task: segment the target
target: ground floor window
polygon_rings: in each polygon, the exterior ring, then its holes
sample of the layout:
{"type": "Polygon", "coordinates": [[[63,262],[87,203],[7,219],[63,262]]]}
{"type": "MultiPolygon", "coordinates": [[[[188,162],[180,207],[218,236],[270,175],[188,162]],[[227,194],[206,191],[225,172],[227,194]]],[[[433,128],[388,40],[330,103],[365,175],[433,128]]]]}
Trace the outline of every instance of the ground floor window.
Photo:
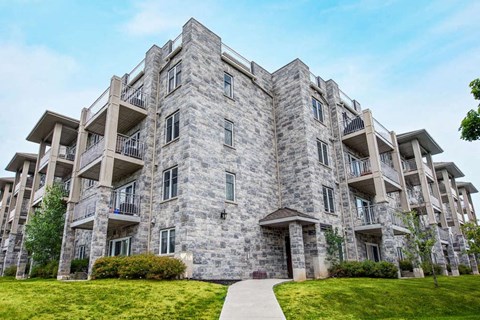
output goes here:
{"type": "Polygon", "coordinates": [[[377,244],[370,243],[366,243],[367,259],[375,262],[379,262],[380,260],[380,253],[379,248],[377,244]]]}
{"type": "Polygon", "coordinates": [[[110,245],[109,252],[110,256],[129,256],[130,254],[131,241],[131,237],[125,237],[127,238],[123,238],[115,239],[110,241],[110,245]]]}
{"type": "Polygon", "coordinates": [[[399,260],[404,260],[404,257],[403,252],[401,247],[397,247],[397,256],[399,260]]]}
{"type": "Polygon", "coordinates": [[[175,251],[175,228],[171,228],[169,229],[161,230],[160,235],[160,254],[173,254],[175,251]]]}
{"type": "Polygon", "coordinates": [[[78,247],[77,258],[80,259],[85,259],[85,245],[82,245],[78,247]]]}

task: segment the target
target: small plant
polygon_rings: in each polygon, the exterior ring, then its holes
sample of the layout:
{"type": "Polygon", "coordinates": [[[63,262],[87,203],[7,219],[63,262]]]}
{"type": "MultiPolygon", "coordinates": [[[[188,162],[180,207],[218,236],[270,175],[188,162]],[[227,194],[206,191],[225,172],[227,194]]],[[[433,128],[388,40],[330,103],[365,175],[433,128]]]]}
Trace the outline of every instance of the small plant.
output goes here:
{"type": "Polygon", "coordinates": [[[399,266],[401,271],[413,272],[413,265],[412,261],[408,259],[404,259],[399,261],[399,266]]]}
{"type": "Polygon", "coordinates": [[[55,278],[57,277],[58,269],[58,261],[50,261],[50,262],[44,265],[37,265],[33,266],[29,276],[32,278],[55,278]]]}
{"type": "Polygon", "coordinates": [[[463,275],[472,274],[472,270],[469,266],[463,265],[459,265],[458,268],[460,274],[463,275]]]}
{"type": "Polygon", "coordinates": [[[72,260],[70,270],[71,268],[71,273],[82,272],[88,272],[89,260],[88,258],[84,259],[76,259],[72,260]]]}
{"type": "Polygon", "coordinates": [[[326,228],[324,232],[325,237],[327,246],[327,260],[329,261],[334,265],[338,263],[343,261],[343,256],[342,247],[344,239],[339,233],[338,228],[332,229],[334,228],[326,228]]]}
{"type": "Polygon", "coordinates": [[[432,262],[427,261],[423,261],[421,264],[421,266],[423,270],[425,276],[433,276],[434,274],[435,271],[435,275],[439,275],[442,273],[442,269],[440,265],[431,263],[432,262]]]}
{"type": "Polygon", "coordinates": [[[11,266],[7,268],[4,271],[4,276],[7,277],[14,277],[16,276],[17,268],[16,266],[11,266]]]}

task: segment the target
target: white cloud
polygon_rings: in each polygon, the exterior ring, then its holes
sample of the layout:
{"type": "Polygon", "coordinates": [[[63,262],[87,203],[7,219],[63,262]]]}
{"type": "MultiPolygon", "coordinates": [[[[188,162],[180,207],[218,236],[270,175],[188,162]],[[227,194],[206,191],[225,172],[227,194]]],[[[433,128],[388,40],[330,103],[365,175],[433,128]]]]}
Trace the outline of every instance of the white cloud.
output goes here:
{"type": "Polygon", "coordinates": [[[25,138],[43,113],[47,109],[76,118],[80,116],[81,109],[87,103],[94,100],[96,95],[100,94],[100,89],[84,89],[76,87],[75,80],[83,68],[71,57],[63,55],[42,46],[32,46],[16,43],[0,43],[0,69],[2,73],[0,80],[1,93],[0,98],[0,136],[4,137],[0,146],[1,161],[0,166],[0,176],[9,175],[13,173],[6,173],[3,169],[16,151],[37,152],[38,146],[27,142],[25,138]]]}

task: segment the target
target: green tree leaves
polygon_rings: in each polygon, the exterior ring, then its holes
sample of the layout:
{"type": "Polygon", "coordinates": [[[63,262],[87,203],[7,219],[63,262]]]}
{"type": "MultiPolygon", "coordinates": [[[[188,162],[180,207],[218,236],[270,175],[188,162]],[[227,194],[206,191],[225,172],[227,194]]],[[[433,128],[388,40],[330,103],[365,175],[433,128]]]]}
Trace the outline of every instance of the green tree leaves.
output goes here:
{"type": "MultiPolygon", "coordinates": [[[[480,139],[480,104],[476,110],[473,109],[468,112],[466,116],[462,121],[460,126],[459,131],[461,131],[461,139],[468,141],[474,141],[480,139]]],[[[477,78],[470,83],[471,92],[476,100],[480,100],[480,78],[477,78]]]]}

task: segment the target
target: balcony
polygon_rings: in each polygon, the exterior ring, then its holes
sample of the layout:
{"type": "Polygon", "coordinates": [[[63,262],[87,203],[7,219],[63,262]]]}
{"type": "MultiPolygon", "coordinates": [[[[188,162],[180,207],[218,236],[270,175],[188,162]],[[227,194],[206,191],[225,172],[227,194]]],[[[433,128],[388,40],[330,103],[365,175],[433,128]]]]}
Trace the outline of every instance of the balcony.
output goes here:
{"type": "MultiPolygon", "coordinates": [[[[341,123],[342,137],[342,142],[353,149],[358,151],[363,154],[369,154],[365,126],[365,121],[364,117],[369,113],[364,113],[353,118],[344,119],[341,123]]],[[[376,120],[372,116],[370,123],[372,123],[377,142],[379,153],[391,152],[394,148],[392,139],[389,131],[376,120]]]]}
{"type": "Polygon", "coordinates": [[[79,175],[84,178],[95,180],[98,180],[98,178],[100,171],[101,158],[103,154],[105,146],[104,139],[102,136],[97,142],[89,147],[86,151],[82,153],[80,160],[80,170],[79,175]]]}
{"type": "Polygon", "coordinates": [[[240,71],[251,77],[253,77],[252,63],[234,50],[228,46],[223,43],[221,45],[221,56],[223,60],[231,65],[240,71]]]}
{"type": "Polygon", "coordinates": [[[316,90],[323,94],[326,94],[326,84],[324,80],[320,77],[319,76],[315,76],[311,71],[309,74],[310,78],[311,86],[316,90]]]}
{"type": "Polygon", "coordinates": [[[42,199],[45,192],[45,186],[41,186],[34,194],[33,203],[33,205],[35,205],[42,199]]]}
{"type": "Polygon", "coordinates": [[[431,204],[439,210],[441,210],[442,207],[439,199],[437,199],[434,195],[430,194],[430,196],[431,204]]]}
{"type": "MultiPolygon", "coordinates": [[[[420,182],[418,176],[413,177],[413,174],[417,174],[418,172],[418,167],[415,159],[410,159],[402,161],[403,167],[403,171],[407,179],[408,179],[412,180],[412,184],[416,185],[420,184],[420,182]]],[[[434,180],[433,177],[433,173],[432,169],[428,166],[428,164],[422,161],[422,165],[425,173],[428,178],[432,181],[434,180]]]]}
{"type": "MultiPolygon", "coordinates": [[[[393,168],[391,164],[388,164],[380,160],[381,168],[383,175],[398,185],[398,188],[394,190],[399,190],[400,186],[399,187],[400,182],[399,173],[393,168]]],[[[390,191],[388,190],[386,192],[395,191],[390,188],[390,191]]]]}
{"type": "MultiPolygon", "coordinates": [[[[59,147],[57,160],[56,162],[55,171],[54,175],[62,177],[70,175],[73,169],[73,162],[75,158],[76,149],[76,145],[70,146],[66,146],[60,145],[59,147]]],[[[51,149],[49,149],[43,156],[40,161],[39,170],[40,173],[46,174],[48,166],[47,165],[50,159],[51,155],[51,149]]]]}
{"type": "MultiPolygon", "coordinates": [[[[109,209],[108,217],[109,221],[108,223],[109,227],[123,227],[140,223],[140,209],[141,199],[138,195],[129,193],[113,191],[111,194],[108,207],[109,209]]],[[[97,203],[100,197],[96,194],[82,200],[75,205],[73,219],[71,226],[73,228],[93,230],[93,225],[96,213],[97,203]]]]}
{"type": "Polygon", "coordinates": [[[450,240],[450,237],[448,229],[444,229],[440,227],[437,227],[439,236],[439,238],[442,243],[449,244],[450,240]]]}
{"type": "Polygon", "coordinates": [[[86,123],[87,127],[91,123],[94,118],[98,118],[101,114],[103,118],[107,116],[102,112],[105,111],[109,101],[110,87],[108,87],[95,101],[88,109],[86,117],[86,123]]]}
{"type": "MultiPolygon", "coordinates": [[[[348,164],[347,171],[347,179],[350,186],[369,194],[374,194],[376,193],[373,175],[371,167],[370,158],[365,158],[353,161],[348,164]]],[[[402,189],[399,184],[400,179],[397,171],[389,165],[381,161],[380,160],[382,173],[384,177],[389,179],[384,179],[385,187],[388,193],[402,189]]]]}
{"type": "Polygon", "coordinates": [[[395,235],[401,235],[409,233],[409,232],[400,216],[398,210],[394,209],[394,208],[376,205],[371,205],[365,207],[357,208],[355,214],[357,217],[354,222],[355,231],[360,233],[380,235],[382,234],[382,225],[385,225],[387,219],[386,215],[388,215],[388,219],[390,222],[395,235]]]}
{"type": "MultiPolygon", "coordinates": [[[[29,176],[28,175],[26,182],[26,189],[31,189],[33,184],[33,177],[29,176]]],[[[19,192],[21,184],[20,180],[15,186],[14,190],[14,194],[17,194],[19,192]]]]}
{"type": "Polygon", "coordinates": [[[339,90],[340,100],[344,105],[345,106],[352,110],[357,111],[356,108],[356,106],[353,100],[341,90],[339,90]]]}
{"type": "Polygon", "coordinates": [[[145,65],[145,59],[144,59],[128,74],[126,83],[129,84],[129,85],[134,83],[142,77],[144,73],[145,65]]]}
{"type": "MultiPolygon", "coordinates": [[[[23,199],[20,209],[20,213],[19,218],[21,220],[25,220],[27,217],[29,209],[29,199],[23,199]]],[[[14,207],[10,212],[8,219],[8,222],[14,221],[13,220],[16,214],[16,208],[14,207]]]]}

